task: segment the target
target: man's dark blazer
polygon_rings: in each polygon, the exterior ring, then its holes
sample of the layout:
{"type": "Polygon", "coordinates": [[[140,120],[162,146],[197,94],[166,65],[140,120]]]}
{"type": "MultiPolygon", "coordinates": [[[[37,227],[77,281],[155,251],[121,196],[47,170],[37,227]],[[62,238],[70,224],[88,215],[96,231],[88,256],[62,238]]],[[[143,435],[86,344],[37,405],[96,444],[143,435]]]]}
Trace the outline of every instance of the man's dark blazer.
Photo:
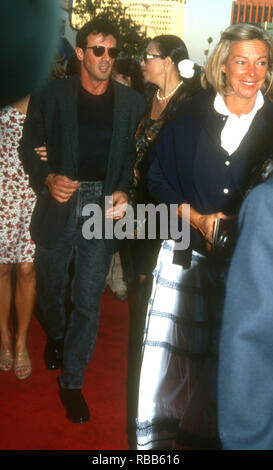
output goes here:
{"type": "MultiPolygon", "coordinates": [[[[49,193],[45,185],[45,179],[50,172],[66,176],[73,180],[77,179],[79,152],[77,112],[77,103],[79,80],[74,78],[53,81],[39,94],[31,97],[19,150],[20,156],[26,172],[30,178],[30,183],[36,192],[38,199],[33,213],[31,225],[31,234],[34,241],[44,247],[53,247],[64,232],[72,201],[65,203],[58,203],[49,193]],[[48,155],[48,162],[41,161],[33,149],[46,143],[48,155]]],[[[141,95],[134,90],[113,81],[114,93],[114,107],[113,132],[103,194],[109,196],[118,190],[128,193],[133,175],[133,166],[135,159],[135,132],[137,124],[144,110],[145,103],[141,95]]]]}
{"type": "Polygon", "coordinates": [[[220,436],[224,449],[273,450],[273,235],[273,178],[256,187],[248,196],[242,206],[239,218],[239,238],[232,259],[228,275],[223,321],[220,342],[219,375],[218,391],[219,405],[218,415],[220,436]]]}

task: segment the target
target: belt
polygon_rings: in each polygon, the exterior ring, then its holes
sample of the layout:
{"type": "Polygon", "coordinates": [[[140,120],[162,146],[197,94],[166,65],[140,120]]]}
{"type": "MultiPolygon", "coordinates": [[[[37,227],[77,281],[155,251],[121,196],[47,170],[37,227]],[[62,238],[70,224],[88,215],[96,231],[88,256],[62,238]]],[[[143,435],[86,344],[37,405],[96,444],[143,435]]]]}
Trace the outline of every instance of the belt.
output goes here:
{"type": "Polygon", "coordinates": [[[90,193],[94,193],[97,191],[102,189],[104,184],[104,181],[90,181],[84,182],[86,181],[81,181],[80,183],[79,181],[79,186],[78,190],[79,192],[84,191],[89,191],[90,193]]]}
{"type": "Polygon", "coordinates": [[[81,181],[80,183],[79,181],[79,186],[77,192],[76,213],[76,218],[77,218],[82,215],[81,212],[82,208],[81,207],[81,198],[84,192],[85,193],[89,193],[90,195],[95,194],[98,192],[102,193],[104,185],[104,181],[93,181],[84,182],[86,181],[81,181]]]}

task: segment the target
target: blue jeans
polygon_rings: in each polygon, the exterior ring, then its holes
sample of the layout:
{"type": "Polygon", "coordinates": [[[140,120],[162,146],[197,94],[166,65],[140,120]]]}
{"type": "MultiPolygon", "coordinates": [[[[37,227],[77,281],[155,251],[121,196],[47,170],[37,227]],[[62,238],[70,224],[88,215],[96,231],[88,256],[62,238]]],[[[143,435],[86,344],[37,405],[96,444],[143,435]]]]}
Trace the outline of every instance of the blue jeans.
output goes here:
{"type": "Polygon", "coordinates": [[[102,181],[84,184],[77,193],[73,195],[72,206],[65,233],[53,249],[47,249],[37,245],[35,260],[37,275],[37,291],[48,328],[48,334],[53,340],[64,339],[63,367],[59,379],[62,387],[70,389],[81,388],[83,383],[85,369],[90,361],[96,342],[99,320],[101,298],[104,291],[106,279],[110,265],[111,257],[106,248],[104,240],[96,239],[86,240],[82,234],[82,225],[85,219],[80,215],[82,207],[88,203],[95,203],[100,204],[103,186],[102,181]],[[69,268],[72,261],[73,265],[73,276],[71,290],[72,311],[68,319],[65,309],[65,300],[66,290],[69,280],[69,268]]]}

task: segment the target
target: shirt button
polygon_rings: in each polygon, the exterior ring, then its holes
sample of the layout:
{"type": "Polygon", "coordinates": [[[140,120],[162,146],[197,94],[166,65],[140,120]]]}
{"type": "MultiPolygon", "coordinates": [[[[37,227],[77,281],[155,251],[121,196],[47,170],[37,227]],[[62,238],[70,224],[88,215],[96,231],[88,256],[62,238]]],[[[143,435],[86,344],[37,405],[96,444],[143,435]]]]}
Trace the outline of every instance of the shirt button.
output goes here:
{"type": "Polygon", "coordinates": [[[223,194],[228,194],[229,193],[229,189],[228,188],[224,188],[223,192],[225,193],[223,194]]]}
{"type": "Polygon", "coordinates": [[[230,165],[230,161],[228,159],[226,162],[225,160],[225,165],[228,166],[230,165]]]}

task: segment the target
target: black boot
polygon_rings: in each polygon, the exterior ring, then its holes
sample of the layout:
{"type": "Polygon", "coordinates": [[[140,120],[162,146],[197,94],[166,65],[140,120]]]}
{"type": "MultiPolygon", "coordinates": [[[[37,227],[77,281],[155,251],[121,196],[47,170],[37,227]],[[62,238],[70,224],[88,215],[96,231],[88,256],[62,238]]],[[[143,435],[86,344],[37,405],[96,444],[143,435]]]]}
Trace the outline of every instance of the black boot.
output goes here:
{"type": "Polygon", "coordinates": [[[44,356],[45,362],[47,369],[51,370],[55,370],[60,368],[62,367],[63,351],[63,340],[53,340],[48,337],[45,349],[44,356]]]}
{"type": "Polygon", "coordinates": [[[63,405],[66,410],[66,415],[67,419],[74,423],[80,423],[80,424],[88,422],[90,418],[90,414],[88,406],[81,392],[81,389],[65,389],[59,385],[60,389],[59,393],[63,405]]]}

